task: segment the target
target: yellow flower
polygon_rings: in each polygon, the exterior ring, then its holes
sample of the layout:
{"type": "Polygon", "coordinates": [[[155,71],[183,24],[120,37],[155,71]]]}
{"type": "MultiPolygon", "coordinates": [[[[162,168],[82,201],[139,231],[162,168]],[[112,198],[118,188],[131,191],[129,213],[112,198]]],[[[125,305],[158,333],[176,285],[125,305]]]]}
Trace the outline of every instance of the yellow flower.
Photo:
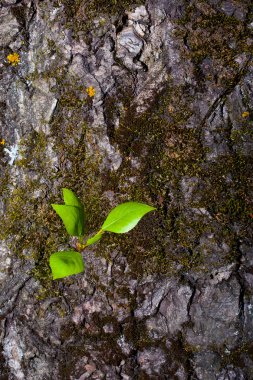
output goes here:
{"type": "Polygon", "coordinates": [[[0,145],[4,145],[5,143],[5,139],[1,139],[0,141],[0,145]]]}
{"type": "Polygon", "coordinates": [[[86,91],[88,95],[88,96],[93,97],[95,94],[95,89],[91,86],[87,88],[86,91]]]}
{"type": "Polygon", "coordinates": [[[11,53],[13,54],[9,54],[7,57],[8,63],[14,66],[16,66],[19,62],[20,64],[20,55],[17,53],[11,53]]]}
{"type": "Polygon", "coordinates": [[[247,111],[246,111],[242,113],[242,117],[245,118],[247,118],[249,116],[249,112],[247,111]]]}

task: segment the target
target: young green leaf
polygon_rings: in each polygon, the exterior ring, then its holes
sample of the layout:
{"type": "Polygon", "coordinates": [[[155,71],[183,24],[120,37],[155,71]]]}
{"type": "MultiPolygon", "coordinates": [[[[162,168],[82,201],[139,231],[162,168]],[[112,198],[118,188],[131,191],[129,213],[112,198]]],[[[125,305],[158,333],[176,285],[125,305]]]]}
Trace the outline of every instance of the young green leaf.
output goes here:
{"type": "Polygon", "coordinates": [[[100,232],[99,232],[95,235],[88,239],[85,244],[87,246],[91,245],[95,243],[101,239],[102,237],[103,231],[102,231],[100,232]]]}
{"type": "Polygon", "coordinates": [[[61,251],[63,252],[58,252],[54,253],[50,256],[49,263],[50,266],[52,271],[53,279],[57,279],[80,273],[84,271],[84,265],[82,257],[80,253],[75,251],[61,251]]]}
{"type": "Polygon", "coordinates": [[[74,192],[66,188],[63,188],[62,191],[63,191],[63,195],[64,203],[67,205],[79,207],[82,211],[83,209],[83,208],[82,204],[79,199],[74,193],[74,192]]]}
{"type": "Polygon", "coordinates": [[[124,233],[129,231],[134,228],[143,216],[147,213],[156,209],[148,205],[136,202],[127,202],[117,206],[110,212],[102,226],[102,231],[108,231],[116,233],[124,233]]]}
{"type": "Polygon", "coordinates": [[[62,220],[69,235],[74,236],[82,236],[84,233],[84,214],[82,210],[78,207],[74,206],[53,204],[51,205],[56,212],[60,217],[62,220]]]}

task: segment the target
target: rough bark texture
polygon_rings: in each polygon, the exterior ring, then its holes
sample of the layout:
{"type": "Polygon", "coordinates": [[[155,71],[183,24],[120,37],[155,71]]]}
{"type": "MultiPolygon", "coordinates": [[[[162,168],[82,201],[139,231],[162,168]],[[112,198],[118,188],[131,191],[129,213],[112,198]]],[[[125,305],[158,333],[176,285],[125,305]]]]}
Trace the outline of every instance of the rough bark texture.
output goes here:
{"type": "Polygon", "coordinates": [[[83,1],[79,0],[1,0],[0,9],[0,82],[1,238],[0,293],[1,351],[0,378],[17,380],[76,379],[159,379],[198,380],[253,379],[253,259],[252,238],[253,68],[252,63],[253,41],[252,0],[151,0],[146,3],[126,0],[83,1]],[[69,247],[70,242],[60,221],[51,208],[50,203],[61,203],[61,187],[72,188],[85,205],[87,217],[87,236],[97,231],[110,209],[123,201],[134,200],[154,205],[158,211],[146,216],[134,230],[125,235],[108,234],[100,242],[83,252],[86,265],[85,273],[53,282],[48,265],[49,254],[69,247]],[[7,55],[17,52],[21,62],[15,66],[8,62],[7,55]],[[95,97],[89,97],[85,89],[91,86],[96,90],[95,97]]]}

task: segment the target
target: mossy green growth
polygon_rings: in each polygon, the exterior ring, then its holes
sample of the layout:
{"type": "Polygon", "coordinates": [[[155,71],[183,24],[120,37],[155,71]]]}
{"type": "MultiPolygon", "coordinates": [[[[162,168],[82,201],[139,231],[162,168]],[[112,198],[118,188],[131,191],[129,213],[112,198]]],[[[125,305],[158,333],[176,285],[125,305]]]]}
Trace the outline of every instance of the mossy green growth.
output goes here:
{"type": "Polygon", "coordinates": [[[25,187],[21,186],[12,191],[10,197],[6,202],[6,213],[1,227],[1,239],[6,239],[8,242],[11,235],[10,249],[13,254],[24,260],[29,260],[35,263],[35,268],[32,273],[36,279],[40,280],[42,286],[52,290],[49,268],[45,259],[49,254],[47,249],[51,250],[56,249],[55,244],[63,244],[63,239],[58,237],[64,236],[60,232],[60,226],[53,222],[55,226],[53,231],[50,231],[50,237],[48,227],[54,219],[54,215],[44,202],[43,197],[34,199],[33,194],[40,188],[38,183],[31,182],[27,181],[25,187]]]}
{"type": "Polygon", "coordinates": [[[83,0],[72,0],[74,1],[66,0],[61,0],[61,2],[65,7],[65,11],[68,17],[72,19],[76,17],[77,18],[83,16],[84,18],[87,14],[91,17],[97,16],[98,11],[101,14],[105,13],[112,14],[117,14],[128,9],[132,6],[137,6],[146,3],[142,0],[92,0],[88,2],[84,2],[83,0]]]}
{"type": "MultiPolygon", "coordinates": [[[[172,256],[166,251],[168,232],[165,228],[168,224],[168,212],[170,200],[168,194],[171,187],[177,191],[180,186],[180,178],[185,174],[196,173],[200,170],[199,165],[202,159],[203,151],[199,142],[199,133],[179,126],[191,116],[191,111],[187,105],[187,99],[184,104],[177,101],[186,89],[174,86],[172,95],[170,84],[163,92],[156,96],[149,109],[141,115],[135,114],[135,110],[131,103],[131,94],[127,98],[117,99],[124,104],[124,112],[118,129],[111,132],[111,142],[118,144],[124,158],[120,173],[108,173],[106,180],[115,191],[127,192],[127,196],[143,201],[152,200],[159,209],[159,213],[152,224],[152,230],[148,228],[150,224],[143,223],[140,229],[131,233],[135,236],[120,242],[120,247],[128,258],[132,271],[137,277],[142,276],[143,272],[152,273],[158,271],[169,273],[173,272],[172,256]],[[130,239],[139,243],[137,248],[132,245],[130,239]],[[132,165],[132,159],[139,162],[138,167],[132,165]],[[129,178],[133,178],[133,182],[128,182],[129,178]],[[170,114],[173,108],[173,115],[170,114]]],[[[109,109],[109,122],[113,125],[113,112],[109,109]]],[[[110,107],[109,100],[106,107],[110,107]]]]}
{"type": "Polygon", "coordinates": [[[32,274],[41,282],[42,288],[47,289],[46,293],[54,294],[58,293],[56,287],[52,288],[50,269],[47,262],[50,253],[62,244],[66,243],[66,236],[62,233],[63,229],[50,207],[50,198],[51,194],[48,193],[47,183],[50,179],[52,175],[49,168],[51,167],[50,157],[46,154],[47,144],[47,136],[42,132],[37,133],[33,131],[20,141],[19,148],[21,158],[14,163],[19,169],[20,175],[25,178],[25,182],[21,182],[12,190],[8,185],[11,181],[10,173],[6,166],[6,175],[3,179],[1,187],[1,194],[4,204],[5,210],[5,214],[1,221],[1,239],[9,241],[11,236],[10,249],[13,254],[24,260],[29,260],[33,261],[35,266],[32,274]]]}
{"type": "MultiPolygon", "coordinates": [[[[55,150],[59,159],[58,171],[48,175],[46,183],[57,183],[56,192],[62,187],[69,187],[75,191],[87,207],[88,213],[88,233],[94,231],[101,223],[110,209],[109,201],[104,201],[104,192],[110,190],[117,194],[122,201],[134,199],[138,201],[156,204],[159,210],[150,229],[150,218],[143,222],[139,229],[116,241],[114,236],[109,237],[105,244],[101,243],[99,250],[101,254],[109,257],[111,248],[119,244],[129,261],[131,269],[136,276],[154,272],[175,273],[174,262],[178,263],[184,271],[202,265],[206,259],[194,250],[202,235],[211,232],[219,232],[220,236],[233,246],[231,239],[231,226],[239,220],[246,224],[252,209],[249,199],[249,171],[251,163],[238,151],[232,158],[220,158],[220,163],[206,162],[206,151],[201,142],[201,130],[186,128],[187,121],[193,112],[190,106],[193,101],[190,85],[177,85],[169,79],[166,88],[157,95],[147,111],[140,115],[135,112],[135,108],[132,104],[134,98],[128,88],[118,89],[118,94],[105,99],[105,111],[109,127],[109,136],[112,144],[117,144],[124,159],[119,172],[114,173],[100,170],[101,157],[92,140],[92,132],[89,128],[89,120],[85,116],[91,105],[80,94],[85,90],[77,79],[73,82],[65,76],[64,70],[41,74],[48,78],[56,77],[57,82],[58,104],[51,125],[55,150]],[[183,177],[197,177],[202,185],[194,191],[197,198],[186,207],[205,208],[213,218],[209,224],[206,217],[201,216],[191,219],[181,210],[184,202],[181,186],[183,177]],[[115,115],[117,102],[122,102],[125,109],[121,116],[119,128],[115,130],[113,120],[115,115]],[[93,156],[87,156],[86,148],[87,144],[94,146],[93,156]],[[131,244],[134,240],[138,241],[138,247],[131,244]]],[[[188,11],[188,18],[182,19],[177,32],[183,37],[188,32],[190,50],[184,50],[185,57],[198,66],[206,56],[212,57],[214,65],[218,70],[220,66],[225,70],[218,78],[218,85],[224,87],[238,71],[238,66],[233,61],[238,52],[248,52],[250,47],[247,43],[248,28],[233,17],[205,15],[192,6],[188,11]],[[239,50],[233,48],[230,42],[233,38],[236,42],[239,50]]],[[[71,1],[63,0],[68,20],[75,19],[76,30],[86,28],[88,24],[88,14],[92,18],[97,15],[97,9],[110,13],[126,11],[125,7],[143,2],[122,1],[92,2],[71,1]]],[[[34,133],[31,137],[31,141],[27,141],[27,154],[16,164],[40,174],[47,172],[46,156],[42,157],[47,145],[46,135],[34,133]]],[[[45,257],[52,249],[51,244],[57,246],[56,239],[48,237],[41,238],[40,247],[45,244],[45,257]]],[[[10,215],[21,215],[18,193],[9,207],[10,215]]],[[[232,132],[231,141],[243,141],[247,130],[242,129],[232,132]]],[[[31,191],[42,188],[38,180],[36,184],[31,186],[31,191]]],[[[199,84],[204,83],[203,77],[196,75],[199,84]]],[[[49,222],[46,217],[42,218],[47,230],[49,222]]],[[[55,50],[54,43],[47,41],[50,49],[55,50]]],[[[49,210],[44,206],[45,215],[49,210]]],[[[50,197],[46,192],[47,203],[50,197]]],[[[248,234],[246,228],[242,235],[248,234]]],[[[208,78],[215,82],[215,77],[208,78]]]]}
{"type": "Polygon", "coordinates": [[[247,366],[247,369],[245,366],[245,361],[252,360],[253,358],[253,346],[252,342],[242,341],[242,343],[237,347],[231,350],[227,350],[227,347],[224,347],[220,348],[214,347],[214,351],[218,352],[222,358],[221,362],[223,367],[227,366],[228,365],[233,365],[240,368],[244,370],[249,379],[253,376],[253,371],[252,367],[247,366]],[[226,352],[224,355],[224,351],[226,352]]]}
{"type": "Polygon", "coordinates": [[[184,54],[184,58],[193,62],[197,83],[202,86],[205,91],[205,79],[210,80],[209,85],[212,83],[219,87],[230,86],[234,87],[233,82],[236,78],[241,68],[237,59],[240,54],[245,54],[245,57],[250,57],[253,51],[253,46],[251,38],[252,32],[248,22],[243,22],[234,15],[227,15],[223,12],[214,10],[206,0],[199,4],[189,4],[186,8],[184,16],[178,22],[178,27],[175,34],[184,41],[184,46],[181,53],[184,54]],[[206,66],[203,74],[203,61],[206,66]],[[207,59],[208,63],[203,60],[207,59]]]}
{"type": "Polygon", "coordinates": [[[73,101],[68,101],[72,96],[72,91],[69,83],[62,93],[58,105],[58,109],[51,124],[53,136],[55,140],[55,150],[60,158],[59,163],[59,173],[56,174],[62,187],[70,188],[77,194],[81,201],[86,206],[87,228],[87,232],[91,233],[101,224],[104,216],[109,209],[102,206],[101,201],[103,191],[102,180],[99,169],[100,161],[99,153],[94,148],[93,156],[87,156],[87,143],[92,143],[92,137],[91,132],[88,126],[89,120],[85,119],[85,115],[87,112],[85,101],[82,105],[73,101]],[[69,87],[70,91],[67,90],[69,87]]]}
{"type": "Polygon", "coordinates": [[[129,10],[133,7],[143,5],[145,4],[145,0],[92,0],[88,2],[84,2],[83,0],[62,0],[61,2],[64,6],[64,10],[66,17],[66,24],[69,28],[73,30],[75,39],[83,35],[86,39],[88,35],[92,30],[95,30],[94,25],[94,20],[98,19],[98,15],[100,15],[100,19],[99,23],[100,27],[106,26],[109,17],[116,17],[123,16],[127,10],[129,10]]]}
{"type": "MultiPolygon", "coordinates": [[[[251,177],[250,173],[251,159],[234,149],[230,156],[219,157],[218,161],[207,161],[208,148],[203,147],[202,136],[202,127],[190,128],[186,127],[188,119],[193,115],[190,106],[193,101],[186,85],[177,86],[169,80],[167,86],[152,102],[149,109],[141,115],[136,114],[132,104],[131,95],[116,100],[123,102],[124,108],[118,129],[113,129],[114,113],[113,100],[106,103],[111,142],[118,145],[124,158],[120,173],[104,173],[105,181],[113,190],[142,201],[151,199],[160,211],[150,231],[147,224],[143,223],[140,230],[132,232],[133,236],[128,240],[120,241],[120,247],[127,257],[133,272],[137,276],[142,276],[143,272],[150,273],[158,272],[171,273],[179,270],[209,270],[209,252],[212,248],[201,241],[202,251],[199,246],[201,240],[214,233],[217,239],[216,244],[226,243],[230,250],[221,260],[225,265],[236,257],[235,246],[238,238],[232,226],[239,223],[242,227],[241,236],[245,236],[249,232],[243,227],[249,223],[252,206],[250,195],[251,177]],[[198,184],[193,187],[191,199],[186,201],[182,186],[184,178],[194,181],[198,184]],[[130,239],[139,242],[138,247],[132,246],[130,239]],[[137,166],[132,161],[138,162],[137,166]]],[[[249,128],[240,128],[242,142],[249,132],[249,128]]]]}

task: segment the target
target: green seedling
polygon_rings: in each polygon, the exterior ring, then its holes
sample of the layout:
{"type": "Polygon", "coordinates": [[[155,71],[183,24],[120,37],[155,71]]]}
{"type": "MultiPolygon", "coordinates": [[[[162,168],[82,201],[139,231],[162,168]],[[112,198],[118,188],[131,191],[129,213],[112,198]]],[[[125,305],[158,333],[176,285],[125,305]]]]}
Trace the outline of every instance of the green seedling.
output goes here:
{"type": "MultiPolygon", "coordinates": [[[[63,191],[63,195],[64,205],[52,204],[53,208],[62,220],[67,231],[70,236],[76,236],[80,239],[76,249],[82,250],[100,240],[105,232],[111,232],[120,234],[125,233],[134,228],[144,215],[156,209],[154,207],[144,204],[136,202],[127,202],[117,206],[109,213],[100,230],[90,238],[85,241],[84,237],[85,225],[85,218],[84,209],[80,201],[71,190],[64,188],[63,191]]],[[[84,271],[84,264],[81,253],[73,250],[68,251],[56,252],[50,256],[49,263],[52,271],[53,279],[57,279],[80,273],[84,271]]]]}
{"type": "Polygon", "coordinates": [[[84,210],[82,204],[72,191],[68,189],[64,188],[63,191],[63,198],[65,203],[64,205],[52,204],[53,208],[62,220],[69,235],[74,236],[83,236],[84,232],[84,210]]]}

